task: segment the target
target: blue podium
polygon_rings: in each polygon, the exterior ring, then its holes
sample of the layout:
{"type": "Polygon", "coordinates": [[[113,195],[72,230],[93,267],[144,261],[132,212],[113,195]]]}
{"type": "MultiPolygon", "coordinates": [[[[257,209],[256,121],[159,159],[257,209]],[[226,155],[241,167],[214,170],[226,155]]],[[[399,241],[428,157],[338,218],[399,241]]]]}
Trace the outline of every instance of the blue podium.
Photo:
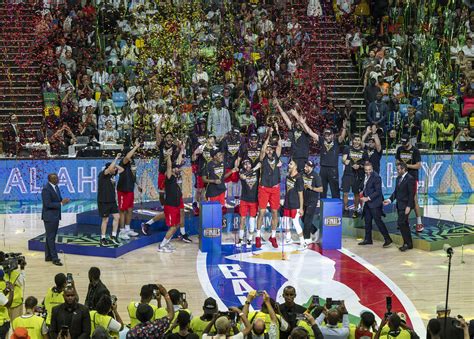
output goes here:
{"type": "Polygon", "coordinates": [[[341,199],[331,199],[327,198],[325,199],[321,199],[320,218],[320,229],[322,233],[322,240],[321,244],[323,249],[342,249],[342,213],[343,205],[341,199]]]}
{"type": "Polygon", "coordinates": [[[221,249],[221,234],[223,218],[222,217],[222,209],[221,205],[217,202],[202,202],[200,208],[199,239],[199,247],[201,252],[214,253],[220,253],[221,249]]]}

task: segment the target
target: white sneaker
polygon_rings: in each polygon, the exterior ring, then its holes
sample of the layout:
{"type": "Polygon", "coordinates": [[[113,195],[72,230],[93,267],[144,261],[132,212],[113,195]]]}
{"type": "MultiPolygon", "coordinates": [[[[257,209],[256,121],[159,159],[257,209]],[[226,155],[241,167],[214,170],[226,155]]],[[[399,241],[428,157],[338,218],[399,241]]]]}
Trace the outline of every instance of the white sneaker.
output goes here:
{"type": "Polygon", "coordinates": [[[137,237],[139,234],[131,229],[127,230],[124,231],[126,231],[128,236],[133,237],[137,237]]]}
{"type": "Polygon", "coordinates": [[[293,242],[292,238],[285,238],[285,244],[288,245],[292,244],[293,242]]]}
{"type": "Polygon", "coordinates": [[[123,240],[129,240],[130,238],[125,230],[121,230],[119,233],[118,237],[123,240]]]}
{"type": "Polygon", "coordinates": [[[158,252],[167,253],[172,253],[173,251],[173,249],[172,249],[168,246],[167,245],[163,246],[160,244],[159,243],[158,248],[157,247],[158,252]]]}
{"type": "Polygon", "coordinates": [[[320,231],[318,230],[313,234],[311,234],[311,239],[313,243],[318,243],[319,241],[320,231]]]}
{"type": "Polygon", "coordinates": [[[236,244],[235,243],[236,248],[241,248],[243,244],[243,240],[241,239],[239,239],[236,244]]]}
{"type": "Polygon", "coordinates": [[[298,248],[298,251],[303,251],[307,250],[308,246],[306,243],[301,244],[298,248]]]}
{"type": "Polygon", "coordinates": [[[314,242],[313,241],[312,239],[305,239],[304,242],[307,246],[308,245],[314,242]]]}

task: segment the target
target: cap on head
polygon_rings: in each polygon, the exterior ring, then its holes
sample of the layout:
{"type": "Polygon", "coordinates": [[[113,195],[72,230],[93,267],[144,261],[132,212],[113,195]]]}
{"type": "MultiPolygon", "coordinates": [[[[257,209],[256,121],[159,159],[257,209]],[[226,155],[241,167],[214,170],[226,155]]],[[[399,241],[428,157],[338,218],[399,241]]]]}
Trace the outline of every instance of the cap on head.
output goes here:
{"type": "Polygon", "coordinates": [[[436,312],[438,313],[447,311],[451,311],[451,309],[449,305],[446,307],[447,306],[443,303],[441,303],[436,306],[436,312]]]}
{"type": "Polygon", "coordinates": [[[212,150],[211,151],[210,153],[211,157],[215,157],[217,154],[221,152],[221,150],[217,148],[216,148],[212,150]]]}
{"type": "Polygon", "coordinates": [[[409,135],[407,134],[403,134],[401,137],[400,141],[402,145],[405,145],[409,143],[409,135]]]}
{"type": "Polygon", "coordinates": [[[256,140],[257,138],[258,140],[258,134],[254,132],[253,131],[250,135],[250,139],[256,140]]]}
{"type": "Polygon", "coordinates": [[[326,128],[323,130],[323,134],[333,134],[333,130],[330,128],[326,128]]]}
{"type": "Polygon", "coordinates": [[[306,163],[306,165],[312,168],[316,167],[315,166],[314,162],[310,160],[309,159],[306,163]]]}
{"type": "Polygon", "coordinates": [[[217,310],[217,303],[215,299],[211,297],[208,297],[204,302],[204,304],[203,309],[205,314],[212,314],[216,312],[217,310]]]}

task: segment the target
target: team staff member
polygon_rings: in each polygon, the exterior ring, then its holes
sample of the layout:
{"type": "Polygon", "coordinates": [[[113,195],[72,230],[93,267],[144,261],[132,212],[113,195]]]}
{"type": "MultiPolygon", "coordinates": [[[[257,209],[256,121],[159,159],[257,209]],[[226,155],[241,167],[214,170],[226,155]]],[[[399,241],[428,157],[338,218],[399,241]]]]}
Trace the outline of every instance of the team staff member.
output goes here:
{"type": "Polygon", "coordinates": [[[63,292],[67,284],[67,280],[66,276],[62,273],[57,273],[54,279],[56,285],[50,288],[49,288],[43,302],[44,307],[47,313],[46,324],[48,327],[51,322],[52,309],[56,306],[62,304],[64,301],[63,292]]]}
{"type": "Polygon", "coordinates": [[[161,252],[170,253],[174,251],[174,248],[170,246],[169,242],[179,226],[181,221],[181,214],[180,210],[184,207],[181,188],[178,182],[178,178],[180,175],[180,171],[176,164],[173,168],[171,150],[166,155],[166,161],[167,167],[166,172],[165,189],[164,213],[166,226],[168,226],[168,230],[162,242],[158,246],[158,251],[161,252]]]}
{"type": "Polygon", "coordinates": [[[285,184],[286,190],[285,198],[283,208],[283,216],[286,226],[286,243],[289,244],[292,242],[291,236],[290,223],[292,223],[299,238],[300,243],[299,250],[302,251],[307,249],[307,245],[304,240],[302,228],[300,224],[300,219],[304,214],[304,183],[302,178],[298,171],[297,163],[292,159],[288,166],[288,173],[285,184]]]}
{"type": "Polygon", "coordinates": [[[224,211],[225,205],[225,193],[226,191],[225,180],[232,175],[238,171],[235,167],[229,172],[225,174],[225,168],[223,160],[223,155],[222,151],[218,149],[215,149],[211,151],[212,160],[206,164],[206,168],[203,174],[203,182],[207,184],[206,191],[206,196],[209,201],[216,201],[220,203],[224,211]]]}
{"type": "Polygon", "coordinates": [[[305,165],[303,174],[302,176],[304,184],[304,202],[303,209],[304,207],[303,220],[303,234],[306,244],[310,243],[312,238],[313,242],[318,240],[317,229],[314,225],[313,221],[317,211],[320,193],[323,191],[320,175],[314,170],[315,165],[312,161],[308,160],[305,165]]]}
{"type": "Polygon", "coordinates": [[[231,171],[236,168],[235,163],[236,162],[241,144],[240,137],[240,130],[237,128],[235,128],[227,134],[221,142],[221,149],[224,154],[225,173],[233,172],[225,181],[227,188],[227,200],[231,201],[237,197],[236,192],[237,184],[239,180],[239,173],[235,171],[231,171]],[[232,199],[230,198],[232,195],[232,199]]]}
{"type": "Polygon", "coordinates": [[[217,148],[216,143],[216,137],[213,135],[208,135],[205,143],[197,145],[198,144],[192,144],[197,146],[192,153],[191,159],[195,164],[196,170],[195,181],[195,185],[196,191],[193,203],[193,210],[195,216],[199,215],[199,209],[198,204],[202,201],[203,197],[203,193],[206,186],[202,179],[207,163],[212,160],[211,151],[217,148]]]}
{"type": "Polygon", "coordinates": [[[367,161],[371,163],[373,167],[373,171],[379,174],[380,172],[380,163],[382,155],[382,147],[380,139],[377,132],[376,126],[371,127],[369,126],[366,131],[362,137],[362,142],[365,146],[364,161],[365,163],[367,161]]]}
{"type": "Polygon", "coordinates": [[[290,154],[292,158],[297,164],[298,172],[302,172],[304,168],[306,161],[308,160],[310,148],[310,135],[305,131],[301,125],[300,120],[301,120],[296,110],[293,109],[289,112],[296,118],[296,122],[294,125],[286,112],[282,109],[276,97],[274,100],[274,104],[280,113],[290,132],[291,150],[290,154]]]}
{"type": "Polygon", "coordinates": [[[259,174],[258,169],[261,167],[259,162],[256,167],[252,168],[250,159],[245,159],[242,163],[243,168],[240,173],[240,178],[242,190],[239,209],[240,219],[239,241],[236,245],[238,247],[245,246],[243,241],[247,217],[249,217],[249,225],[247,229],[247,241],[246,245],[250,247],[252,243],[252,239],[256,224],[256,219],[258,208],[258,190],[259,174]]]}
{"type": "Polygon", "coordinates": [[[37,315],[35,315],[35,308],[39,302],[35,297],[31,296],[25,299],[25,314],[19,317],[14,320],[12,326],[13,330],[20,328],[25,328],[28,330],[28,334],[31,339],[39,339],[48,338],[47,334],[48,330],[44,318],[37,315]]]}
{"type": "Polygon", "coordinates": [[[122,172],[123,168],[115,164],[122,154],[118,153],[112,163],[107,163],[104,169],[99,173],[98,182],[98,189],[97,193],[99,214],[102,219],[101,228],[101,233],[100,246],[106,246],[113,245],[117,246],[120,244],[117,238],[117,232],[120,214],[119,213],[116,199],[115,184],[115,175],[122,172]],[[107,223],[110,215],[113,217],[112,232],[110,239],[106,238],[107,223]]]}
{"type": "Polygon", "coordinates": [[[3,269],[0,269],[0,339],[5,339],[8,332],[10,328],[10,323],[9,308],[12,304],[14,296],[15,291],[13,285],[8,281],[4,281],[4,273],[3,269]]]}
{"type": "Polygon", "coordinates": [[[410,143],[410,139],[408,135],[404,134],[400,139],[401,145],[397,149],[395,158],[399,162],[403,162],[407,164],[408,173],[414,180],[414,197],[415,201],[414,203],[416,218],[416,231],[421,233],[424,229],[419,208],[418,198],[417,194],[419,175],[419,170],[421,167],[421,154],[419,150],[414,146],[410,143]]]}
{"type": "Polygon", "coordinates": [[[240,167],[240,162],[244,159],[249,159],[251,162],[251,166],[254,167],[260,162],[260,155],[262,147],[259,143],[259,138],[257,133],[253,132],[249,136],[248,142],[245,144],[241,144],[238,156],[235,163],[235,167],[238,168],[240,167]]]}
{"type": "Polygon", "coordinates": [[[258,197],[259,213],[257,221],[256,247],[261,249],[261,228],[263,224],[263,219],[268,205],[269,203],[272,216],[271,225],[272,231],[269,240],[274,248],[279,248],[276,239],[276,229],[278,225],[278,211],[280,207],[280,182],[281,178],[280,171],[281,164],[280,159],[282,147],[281,138],[278,129],[278,125],[275,124],[275,129],[277,134],[278,140],[276,147],[270,144],[270,138],[272,137],[273,129],[271,126],[269,129],[268,134],[261,150],[260,157],[261,166],[260,183],[258,189],[258,197]]]}
{"type": "MultiPolygon", "coordinates": [[[[136,177],[132,168],[133,166],[133,157],[140,146],[139,140],[137,139],[133,148],[125,156],[120,163],[120,167],[123,167],[123,172],[120,172],[117,187],[118,205],[120,217],[119,224],[120,229],[119,236],[120,239],[128,240],[131,237],[135,237],[139,234],[130,229],[130,223],[131,223],[134,200],[134,190],[136,181],[136,177]]],[[[137,187],[140,192],[142,187],[137,187]]]]}
{"type": "Polygon", "coordinates": [[[195,216],[199,216],[199,208],[198,204],[202,199],[202,193],[204,186],[200,174],[199,163],[198,158],[199,158],[198,154],[194,154],[200,147],[206,145],[208,137],[206,119],[202,117],[198,117],[194,131],[191,135],[189,145],[189,154],[191,154],[191,160],[192,172],[195,178],[195,193],[193,197],[193,211],[195,216]],[[198,177],[201,181],[200,182],[201,185],[198,185],[198,177]]]}
{"type": "Polygon", "coordinates": [[[289,285],[284,288],[283,293],[284,303],[279,305],[279,310],[281,314],[288,324],[288,327],[286,331],[280,331],[280,339],[287,339],[292,331],[297,325],[298,321],[296,315],[303,314],[308,310],[306,308],[300,305],[295,303],[296,294],[296,290],[293,286],[289,285]]]}
{"type": "Polygon", "coordinates": [[[323,138],[311,130],[307,124],[305,118],[299,115],[298,120],[303,128],[320,146],[320,175],[322,183],[323,191],[320,198],[327,198],[328,184],[331,191],[332,198],[340,198],[338,163],[340,148],[345,139],[347,131],[346,125],[348,121],[344,120],[341,133],[335,140],[334,131],[330,128],[325,128],[323,132],[323,138]]]}
{"type": "Polygon", "coordinates": [[[166,174],[166,155],[171,152],[172,158],[173,160],[177,153],[177,149],[174,143],[174,137],[172,133],[168,132],[163,136],[161,132],[161,126],[164,120],[163,118],[159,124],[158,124],[155,132],[156,134],[156,145],[159,152],[158,167],[159,165],[158,174],[158,187],[160,194],[160,202],[162,206],[164,203],[164,189],[166,174]]]}
{"type": "Polygon", "coordinates": [[[348,203],[349,197],[349,190],[354,194],[354,211],[352,217],[357,219],[359,216],[359,194],[364,178],[363,160],[364,154],[364,150],[361,143],[361,138],[359,134],[355,133],[352,137],[352,145],[345,148],[342,157],[342,162],[344,165],[344,171],[342,179],[343,201],[345,217],[349,215],[348,203]]]}
{"type": "Polygon", "coordinates": [[[392,244],[392,240],[384,223],[382,220],[383,210],[383,204],[382,181],[379,175],[374,171],[371,163],[367,161],[364,165],[365,176],[363,186],[361,201],[364,204],[363,213],[365,220],[365,237],[363,241],[358,244],[361,245],[367,245],[372,244],[372,221],[373,219],[383,236],[385,241],[382,247],[387,248],[392,244]]]}
{"type": "Polygon", "coordinates": [[[69,202],[70,198],[62,198],[58,185],[58,176],[54,173],[48,174],[48,183],[43,187],[41,195],[42,197],[42,220],[43,220],[46,233],[45,240],[45,261],[50,261],[55,265],[62,266],[62,264],[58,257],[55,244],[56,236],[58,231],[59,223],[61,219],[61,207],[69,202]]]}
{"type": "Polygon", "coordinates": [[[414,193],[415,181],[411,175],[408,172],[407,164],[403,162],[399,162],[397,165],[398,176],[396,182],[396,186],[394,191],[390,197],[383,202],[384,205],[388,205],[392,203],[396,200],[397,201],[396,205],[398,213],[397,223],[405,243],[398,249],[403,252],[413,248],[412,239],[408,218],[411,211],[414,207],[414,193]]]}

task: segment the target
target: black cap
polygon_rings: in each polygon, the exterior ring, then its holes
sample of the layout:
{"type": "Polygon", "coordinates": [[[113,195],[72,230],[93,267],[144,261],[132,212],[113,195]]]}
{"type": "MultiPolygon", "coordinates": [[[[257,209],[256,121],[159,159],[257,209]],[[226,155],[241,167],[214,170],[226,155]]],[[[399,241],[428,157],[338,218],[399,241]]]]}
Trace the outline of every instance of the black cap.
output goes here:
{"type": "Polygon", "coordinates": [[[401,137],[400,141],[402,145],[406,145],[409,141],[409,135],[407,134],[403,134],[401,137]]]}
{"type": "Polygon", "coordinates": [[[251,138],[249,139],[258,139],[258,134],[254,132],[252,132],[249,137],[251,138]]]}
{"type": "Polygon", "coordinates": [[[218,308],[217,307],[217,303],[215,299],[211,297],[209,297],[204,302],[204,304],[203,309],[205,314],[212,314],[216,312],[218,308]]]}
{"type": "Polygon", "coordinates": [[[323,134],[333,134],[333,130],[330,128],[326,128],[323,130],[323,134]]]}
{"type": "Polygon", "coordinates": [[[251,164],[252,163],[250,159],[247,158],[242,161],[242,165],[244,165],[246,163],[250,163],[251,164]]]}
{"type": "Polygon", "coordinates": [[[213,148],[215,149],[211,150],[210,154],[212,158],[213,157],[217,155],[217,154],[221,152],[221,150],[217,148],[213,148]]]}
{"type": "Polygon", "coordinates": [[[315,166],[314,162],[310,160],[309,159],[306,163],[306,165],[311,167],[314,168],[315,166]]]}

